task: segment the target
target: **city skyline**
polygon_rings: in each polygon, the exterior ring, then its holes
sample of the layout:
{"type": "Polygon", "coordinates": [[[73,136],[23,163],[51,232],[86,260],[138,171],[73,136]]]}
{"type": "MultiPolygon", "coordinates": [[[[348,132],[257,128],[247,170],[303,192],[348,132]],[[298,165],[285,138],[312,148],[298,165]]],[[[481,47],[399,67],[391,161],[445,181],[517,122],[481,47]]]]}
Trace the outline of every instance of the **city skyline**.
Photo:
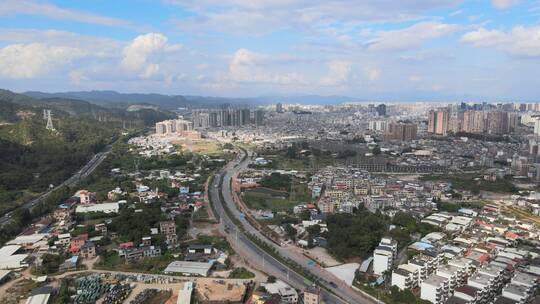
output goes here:
{"type": "Polygon", "coordinates": [[[397,4],[386,1],[250,1],[199,1],[195,4],[183,0],[92,3],[77,1],[8,1],[0,3],[0,87],[17,91],[36,90],[50,92],[91,90],[235,97],[262,96],[335,95],[376,100],[433,100],[460,101],[466,99],[493,101],[535,100],[540,51],[539,2],[506,0],[478,1],[437,0],[429,1],[404,1],[397,4]]]}

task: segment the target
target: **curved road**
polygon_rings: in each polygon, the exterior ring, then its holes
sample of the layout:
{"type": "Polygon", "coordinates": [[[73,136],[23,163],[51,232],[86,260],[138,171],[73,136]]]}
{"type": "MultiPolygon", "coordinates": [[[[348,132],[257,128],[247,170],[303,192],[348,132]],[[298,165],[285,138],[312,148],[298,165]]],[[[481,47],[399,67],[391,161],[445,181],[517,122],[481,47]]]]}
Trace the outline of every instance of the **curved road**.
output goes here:
{"type": "Polygon", "coordinates": [[[327,271],[317,266],[309,267],[311,260],[304,256],[295,254],[277,245],[266,238],[246,220],[237,208],[233,200],[230,184],[233,176],[242,169],[246,168],[251,157],[250,151],[247,156],[243,151],[237,158],[225,166],[214,178],[211,187],[211,200],[220,220],[220,229],[227,237],[236,251],[253,265],[269,274],[281,279],[297,289],[303,289],[308,287],[309,282],[303,277],[265,252],[249,239],[233,222],[225,211],[223,205],[225,203],[236,219],[240,221],[244,229],[278,251],[281,256],[289,259],[306,268],[319,280],[318,284],[327,288],[322,290],[325,303],[373,303],[377,301],[354,290],[327,271]],[[219,194],[220,189],[225,202],[221,201],[219,194]],[[223,187],[219,184],[223,177],[223,187]]]}

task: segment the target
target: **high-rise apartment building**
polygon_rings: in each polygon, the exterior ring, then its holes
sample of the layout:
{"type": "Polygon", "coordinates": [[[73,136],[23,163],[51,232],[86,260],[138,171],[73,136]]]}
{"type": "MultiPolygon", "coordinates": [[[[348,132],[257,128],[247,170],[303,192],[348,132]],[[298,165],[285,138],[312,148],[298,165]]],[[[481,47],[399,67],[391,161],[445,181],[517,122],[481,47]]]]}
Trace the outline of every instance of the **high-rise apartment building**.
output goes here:
{"type": "Polygon", "coordinates": [[[165,134],[169,134],[186,132],[194,130],[193,129],[193,123],[189,121],[181,119],[176,119],[174,120],[168,120],[159,122],[155,124],[156,132],[158,134],[164,135],[165,134]]]}
{"type": "Polygon", "coordinates": [[[258,110],[256,110],[254,114],[255,118],[254,116],[255,124],[258,126],[262,126],[264,123],[264,111],[260,109],[258,110]]]}
{"type": "Polygon", "coordinates": [[[431,133],[439,135],[447,135],[449,130],[450,122],[450,112],[447,108],[442,110],[433,110],[429,112],[428,123],[428,133],[431,133]]]}
{"type": "Polygon", "coordinates": [[[464,112],[462,128],[462,131],[469,133],[484,133],[486,129],[486,117],[484,111],[474,110],[469,110],[464,112]]]}
{"type": "Polygon", "coordinates": [[[463,117],[463,121],[461,131],[469,133],[485,133],[497,135],[507,134],[514,132],[517,127],[519,118],[518,114],[514,112],[509,112],[498,110],[491,110],[487,111],[481,110],[469,110],[464,112],[463,117]]]}
{"type": "Polygon", "coordinates": [[[194,128],[199,129],[222,127],[237,127],[251,124],[262,125],[264,121],[264,110],[257,110],[253,111],[247,108],[231,108],[224,105],[221,109],[195,110],[193,111],[192,118],[194,128]]]}
{"type": "Polygon", "coordinates": [[[399,141],[408,141],[416,139],[417,135],[417,125],[413,123],[394,122],[387,124],[387,129],[385,135],[385,140],[390,141],[394,140],[399,141]]]}
{"type": "Polygon", "coordinates": [[[375,109],[379,117],[380,116],[386,116],[386,105],[384,104],[379,104],[375,109]]]}

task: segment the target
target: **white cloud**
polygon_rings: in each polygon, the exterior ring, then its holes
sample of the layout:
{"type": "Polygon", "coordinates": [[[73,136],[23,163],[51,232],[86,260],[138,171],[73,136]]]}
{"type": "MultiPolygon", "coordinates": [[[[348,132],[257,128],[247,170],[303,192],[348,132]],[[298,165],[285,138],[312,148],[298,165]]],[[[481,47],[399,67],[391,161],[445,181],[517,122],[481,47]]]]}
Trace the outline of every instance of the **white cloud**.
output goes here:
{"type": "Polygon", "coordinates": [[[85,50],[94,57],[110,57],[117,56],[118,51],[122,46],[122,42],[109,38],[83,35],[67,31],[53,30],[23,29],[0,28],[0,40],[12,44],[17,44],[40,43],[50,45],[58,46],[81,49],[85,50]]]}
{"type": "Polygon", "coordinates": [[[168,0],[164,2],[178,5],[194,13],[195,17],[174,21],[182,30],[190,30],[199,32],[205,30],[225,32],[257,34],[292,28],[303,30],[319,30],[327,27],[337,22],[341,24],[358,24],[364,22],[399,21],[419,19],[428,10],[452,7],[462,2],[462,0],[405,0],[401,1],[387,0],[258,0],[251,1],[239,0],[203,0],[199,1],[181,0],[168,0]]]}
{"type": "Polygon", "coordinates": [[[373,34],[376,37],[368,42],[368,49],[376,51],[385,50],[401,50],[408,49],[420,46],[425,41],[445,36],[454,33],[462,27],[455,24],[447,24],[436,22],[420,22],[406,28],[395,30],[377,32],[373,34]]]}
{"type": "Polygon", "coordinates": [[[367,68],[365,72],[366,72],[367,79],[370,81],[376,81],[380,79],[381,77],[382,72],[377,68],[373,68],[367,68]]]}
{"type": "Polygon", "coordinates": [[[154,55],[164,54],[163,53],[176,51],[182,48],[180,45],[171,45],[167,43],[168,38],[162,34],[158,33],[148,33],[137,37],[128,45],[123,50],[122,55],[121,66],[128,71],[138,73],[141,78],[149,78],[157,74],[160,70],[159,63],[153,62],[149,62],[154,55]]]}
{"type": "Polygon", "coordinates": [[[488,30],[484,28],[469,32],[463,35],[461,41],[472,45],[476,47],[492,47],[498,49],[515,56],[535,57],[540,56],[540,26],[530,26],[532,27],[517,26],[507,32],[496,30],[488,30]]]}
{"type": "Polygon", "coordinates": [[[412,82],[418,82],[422,80],[422,77],[417,75],[410,75],[408,78],[409,81],[412,82]]]}
{"type": "Polygon", "coordinates": [[[84,72],[76,70],[72,71],[70,71],[68,75],[71,82],[72,83],[78,85],[82,83],[84,81],[88,81],[89,79],[84,72]]]}
{"type": "Polygon", "coordinates": [[[491,0],[492,5],[496,8],[502,10],[507,9],[513,6],[518,4],[522,0],[491,0]]]}
{"type": "Polygon", "coordinates": [[[71,63],[74,59],[82,57],[88,54],[83,50],[68,47],[52,46],[40,43],[32,43],[30,44],[13,44],[0,49],[0,76],[7,78],[22,79],[33,78],[51,70],[71,63]]]}
{"type": "Polygon", "coordinates": [[[139,29],[135,25],[130,22],[125,20],[98,15],[81,11],[63,8],[55,5],[39,1],[25,0],[2,0],[0,3],[0,16],[9,16],[18,14],[29,15],[43,16],[54,19],[74,21],[78,22],[101,25],[115,27],[122,27],[134,29],[139,29]]]}
{"type": "Polygon", "coordinates": [[[351,66],[350,62],[335,60],[337,61],[332,61],[327,64],[328,68],[328,74],[321,80],[321,84],[327,86],[332,86],[341,85],[347,83],[349,79],[351,71],[351,66]]]}
{"type": "Polygon", "coordinates": [[[257,53],[243,48],[237,50],[234,54],[229,65],[229,75],[232,80],[236,82],[251,83],[260,83],[286,85],[294,85],[305,84],[306,82],[303,76],[295,72],[285,71],[268,71],[268,62],[281,59],[275,59],[267,55],[257,53]]]}

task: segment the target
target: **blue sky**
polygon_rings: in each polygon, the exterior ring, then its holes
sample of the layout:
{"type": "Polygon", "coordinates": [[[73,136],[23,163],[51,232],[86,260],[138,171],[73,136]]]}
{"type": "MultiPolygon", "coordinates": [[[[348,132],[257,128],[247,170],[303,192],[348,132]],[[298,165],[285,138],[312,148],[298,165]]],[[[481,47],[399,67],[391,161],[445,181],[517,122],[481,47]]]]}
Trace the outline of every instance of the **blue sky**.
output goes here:
{"type": "Polygon", "coordinates": [[[74,90],[116,90],[122,92],[145,92],[221,96],[301,95],[307,94],[343,95],[376,100],[440,100],[537,101],[540,84],[540,1],[510,0],[256,0],[114,0],[1,0],[0,5],[0,87],[17,91],[36,90],[51,92],[74,90]]]}

